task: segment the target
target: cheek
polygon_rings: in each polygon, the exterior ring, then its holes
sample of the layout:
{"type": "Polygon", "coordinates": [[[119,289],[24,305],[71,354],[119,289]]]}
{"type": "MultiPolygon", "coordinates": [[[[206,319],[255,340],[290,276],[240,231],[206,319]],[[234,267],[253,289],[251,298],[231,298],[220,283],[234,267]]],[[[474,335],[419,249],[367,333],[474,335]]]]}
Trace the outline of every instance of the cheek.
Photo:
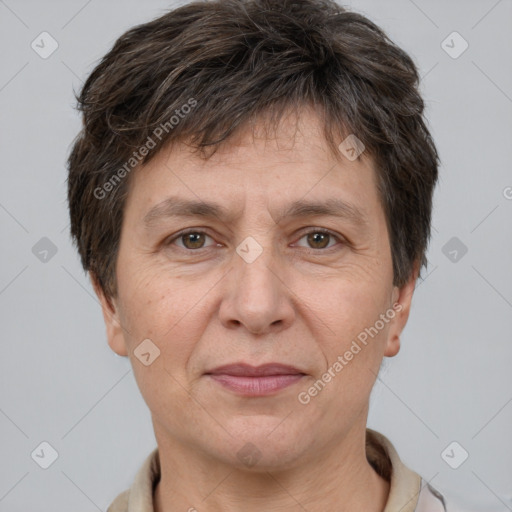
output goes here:
{"type": "MultiPolygon", "coordinates": [[[[317,286],[310,288],[309,314],[309,323],[316,331],[314,335],[324,356],[324,371],[337,374],[330,388],[339,392],[349,388],[359,390],[355,395],[367,393],[372,386],[384,354],[389,326],[392,320],[386,316],[387,323],[381,320],[379,315],[386,314],[390,307],[389,295],[392,288],[375,276],[375,280],[367,279],[366,275],[352,270],[345,275],[350,276],[329,281],[329,286],[323,287],[317,286]],[[333,366],[337,360],[339,364],[334,368],[333,366]]],[[[306,294],[308,290],[304,289],[301,293],[306,294]]]]}
{"type": "Polygon", "coordinates": [[[125,337],[130,345],[134,348],[144,339],[149,338],[162,350],[167,350],[171,345],[174,352],[174,358],[184,352],[184,348],[194,346],[189,342],[194,336],[194,332],[202,328],[200,322],[191,322],[192,318],[198,320],[202,305],[201,300],[204,296],[205,292],[204,286],[197,286],[190,282],[175,276],[168,275],[163,271],[150,266],[137,265],[125,266],[125,271],[119,274],[119,296],[123,297],[120,314],[126,328],[125,337]]]}
{"type": "Polygon", "coordinates": [[[178,410],[185,410],[191,406],[189,393],[184,390],[189,388],[187,369],[188,362],[204,327],[201,323],[201,297],[205,295],[183,280],[173,277],[162,277],[162,272],[150,272],[151,269],[139,267],[136,272],[125,272],[120,281],[120,293],[123,297],[120,310],[120,314],[126,329],[124,335],[137,384],[144,399],[151,411],[166,410],[171,402],[178,410]],[[137,356],[137,347],[147,338],[159,349],[159,355],[146,367],[137,356]]]}
{"type": "Polygon", "coordinates": [[[318,326],[324,323],[330,327],[326,335],[317,337],[319,347],[324,357],[324,364],[319,373],[314,376],[305,392],[316,398],[319,409],[328,408],[328,404],[338,404],[339,407],[332,407],[332,414],[341,421],[346,415],[356,414],[366,406],[368,397],[375,382],[385,350],[389,327],[392,320],[389,315],[385,323],[379,316],[390,310],[381,290],[379,300],[377,291],[373,294],[365,294],[359,286],[350,287],[344,282],[345,286],[337,288],[338,301],[330,300],[326,308],[326,302],[313,312],[322,322],[315,321],[318,326]],[[326,382],[325,386],[317,381],[326,382]]]}
{"type": "Polygon", "coordinates": [[[344,339],[356,335],[360,330],[373,324],[390,305],[392,286],[391,280],[387,283],[379,274],[370,274],[357,268],[350,267],[342,269],[337,276],[329,276],[322,280],[317,279],[313,282],[305,278],[294,290],[294,294],[302,299],[317,319],[317,324],[326,326],[326,331],[332,337],[340,337],[344,339]]]}

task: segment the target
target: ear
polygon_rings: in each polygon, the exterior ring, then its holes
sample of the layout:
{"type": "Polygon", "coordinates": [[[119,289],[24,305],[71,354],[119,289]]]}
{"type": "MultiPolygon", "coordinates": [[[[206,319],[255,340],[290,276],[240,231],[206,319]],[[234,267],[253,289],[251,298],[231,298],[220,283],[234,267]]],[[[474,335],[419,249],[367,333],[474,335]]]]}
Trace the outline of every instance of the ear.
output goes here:
{"type": "Polygon", "coordinates": [[[413,295],[420,268],[419,261],[416,261],[413,266],[413,270],[409,279],[402,287],[394,287],[392,299],[392,307],[395,312],[394,318],[390,321],[384,356],[389,357],[395,356],[400,351],[400,335],[406,324],[409,316],[413,295]]]}
{"type": "Polygon", "coordinates": [[[106,328],[106,332],[109,346],[114,352],[120,356],[127,356],[128,354],[122,329],[119,317],[118,309],[114,299],[106,297],[104,292],[100,285],[98,280],[95,274],[91,272],[89,273],[92,284],[100,303],[106,328]]]}

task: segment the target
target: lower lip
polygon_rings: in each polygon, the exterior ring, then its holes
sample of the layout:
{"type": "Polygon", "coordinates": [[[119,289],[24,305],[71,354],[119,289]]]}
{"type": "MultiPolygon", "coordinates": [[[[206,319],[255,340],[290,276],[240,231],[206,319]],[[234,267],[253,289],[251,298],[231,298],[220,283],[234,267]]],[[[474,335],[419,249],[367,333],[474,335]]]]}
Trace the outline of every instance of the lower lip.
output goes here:
{"type": "Polygon", "coordinates": [[[256,377],[236,376],[224,374],[209,374],[211,378],[223,386],[239,394],[246,396],[264,396],[274,393],[291,385],[299,381],[305,375],[301,374],[273,375],[256,377]]]}

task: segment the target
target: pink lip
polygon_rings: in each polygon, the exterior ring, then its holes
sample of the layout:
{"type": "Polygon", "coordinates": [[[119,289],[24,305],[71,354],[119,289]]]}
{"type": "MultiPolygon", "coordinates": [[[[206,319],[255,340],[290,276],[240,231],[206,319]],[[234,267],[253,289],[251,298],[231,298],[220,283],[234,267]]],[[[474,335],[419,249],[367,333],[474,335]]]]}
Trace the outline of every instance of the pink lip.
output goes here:
{"type": "Polygon", "coordinates": [[[274,393],[291,385],[306,375],[296,368],[289,366],[276,363],[271,363],[255,367],[242,363],[237,364],[227,365],[219,367],[207,373],[211,378],[223,386],[239,394],[246,396],[262,396],[274,393]]]}

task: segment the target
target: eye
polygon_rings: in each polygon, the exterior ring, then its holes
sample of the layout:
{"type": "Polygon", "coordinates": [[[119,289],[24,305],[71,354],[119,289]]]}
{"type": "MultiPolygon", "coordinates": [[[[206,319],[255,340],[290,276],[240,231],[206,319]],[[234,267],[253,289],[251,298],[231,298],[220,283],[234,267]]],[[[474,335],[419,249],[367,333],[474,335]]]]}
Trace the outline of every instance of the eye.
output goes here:
{"type": "Polygon", "coordinates": [[[329,231],[320,229],[316,229],[310,231],[302,236],[299,240],[305,239],[310,248],[315,249],[321,249],[330,248],[334,245],[336,241],[342,242],[340,238],[329,231]],[[330,242],[334,242],[330,245],[329,244],[330,242]]]}
{"type": "MultiPolygon", "coordinates": [[[[165,244],[168,245],[175,245],[184,250],[193,251],[197,251],[208,248],[215,245],[215,242],[206,246],[206,239],[214,240],[206,232],[199,230],[188,230],[177,234],[165,244]]],[[[336,245],[336,242],[344,242],[339,236],[327,230],[317,228],[302,235],[299,240],[305,239],[307,246],[297,244],[297,245],[315,250],[329,249],[336,245]]]]}
{"type": "Polygon", "coordinates": [[[197,230],[191,230],[189,231],[180,233],[168,242],[169,246],[175,242],[180,242],[183,244],[181,245],[177,243],[178,247],[187,250],[196,250],[206,248],[205,243],[206,238],[212,239],[205,232],[197,230]]]}

